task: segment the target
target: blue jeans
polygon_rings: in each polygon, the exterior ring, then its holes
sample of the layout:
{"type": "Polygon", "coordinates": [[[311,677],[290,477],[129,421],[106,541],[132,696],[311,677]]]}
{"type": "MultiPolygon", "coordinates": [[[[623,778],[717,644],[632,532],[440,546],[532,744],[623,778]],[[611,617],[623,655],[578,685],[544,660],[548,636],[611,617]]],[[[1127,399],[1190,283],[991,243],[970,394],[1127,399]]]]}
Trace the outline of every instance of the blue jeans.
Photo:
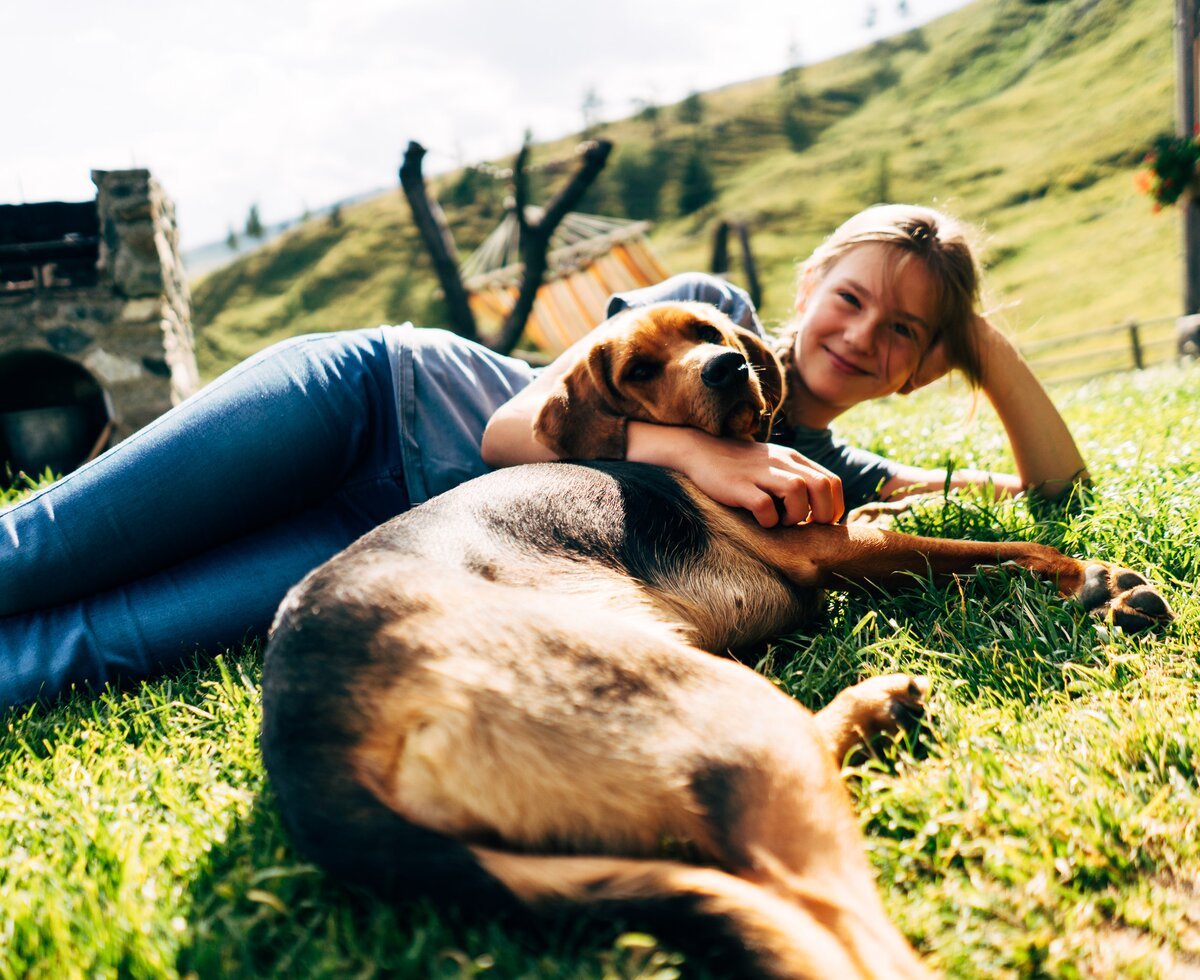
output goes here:
{"type": "Polygon", "coordinates": [[[373,527],[409,507],[400,456],[396,393],[382,328],[297,338],[274,346],[242,364],[119,445],[54,484],[0,512],[0,707],[51,697],[78,683],[98,684],[157,673],[200,648],[234,645],[265,630],[285,592],[309,571],[373,527]]]}

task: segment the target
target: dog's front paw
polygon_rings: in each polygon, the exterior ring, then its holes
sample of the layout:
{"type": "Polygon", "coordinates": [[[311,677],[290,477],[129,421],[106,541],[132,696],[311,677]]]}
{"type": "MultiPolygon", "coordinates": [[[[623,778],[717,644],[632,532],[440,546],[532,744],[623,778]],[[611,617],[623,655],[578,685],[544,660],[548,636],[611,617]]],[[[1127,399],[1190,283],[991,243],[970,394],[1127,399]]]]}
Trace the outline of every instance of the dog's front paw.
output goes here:
{"type": "Polygon", "coordinates": [[[1139,632],[1170,621],[1176,617],[1167,602],[1143,576],[1129,569],[1103,562],[1091,562],[1086,570],[1083,584],[1076,597],[1083,608],[1111,625],[1118,626],[1127,632],[1139,632]]]}

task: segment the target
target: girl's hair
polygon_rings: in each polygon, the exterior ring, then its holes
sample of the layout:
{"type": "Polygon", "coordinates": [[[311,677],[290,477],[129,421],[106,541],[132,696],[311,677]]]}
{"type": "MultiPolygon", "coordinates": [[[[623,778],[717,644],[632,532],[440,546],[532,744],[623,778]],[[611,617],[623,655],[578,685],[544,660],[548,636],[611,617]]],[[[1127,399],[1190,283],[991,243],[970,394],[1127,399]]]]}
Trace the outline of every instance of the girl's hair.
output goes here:
{"type": "MultiPolygon", "coordinates": [[[[889,204],[870,207],[849,218],[818,247],[799,269],[798,310],[802,309],[809,291],[845,255],[860,244],[877,243],[894,247],[897,259],[889,271],[894,278],[913,257],[920,259],[929,273],[935,293],[934,337],[944,343],[948,363],[962,371],[973,387],[981,382],[981,362],[972,322],[979,295],[979,274],[966,225],[934,209],[912,205],[889,204]]],[[[781,331],[778,352],[789,361],[799,323],[797,317],[781,331]]]]}

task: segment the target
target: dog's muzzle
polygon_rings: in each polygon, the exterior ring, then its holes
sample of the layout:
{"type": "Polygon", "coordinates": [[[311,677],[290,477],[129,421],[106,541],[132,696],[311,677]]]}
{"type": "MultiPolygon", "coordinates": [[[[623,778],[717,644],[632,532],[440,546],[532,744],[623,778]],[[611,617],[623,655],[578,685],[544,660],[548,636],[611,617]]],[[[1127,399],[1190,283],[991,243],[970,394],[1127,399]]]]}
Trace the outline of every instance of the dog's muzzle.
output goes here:
{"type": "Polygon", "coordinates": [[[701,379],[706,387],[717,390],[725,390],[746,385],[749,379],[750,367],[742,353],[734,351],[726,351],[711,358],[701,370],[701,379]]]}

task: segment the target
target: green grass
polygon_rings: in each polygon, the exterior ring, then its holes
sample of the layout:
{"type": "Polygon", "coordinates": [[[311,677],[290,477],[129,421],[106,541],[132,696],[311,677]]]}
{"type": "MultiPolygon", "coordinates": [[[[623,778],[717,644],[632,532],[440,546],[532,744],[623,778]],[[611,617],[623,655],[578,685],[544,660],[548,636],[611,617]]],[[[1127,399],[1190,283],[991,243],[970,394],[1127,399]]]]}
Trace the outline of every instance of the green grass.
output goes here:
{"type": "MultiPolygon", "coordinates": [[[[779,643],[766,662],[785,689],[815,708],[855,678],[899,669],[935,678],[934,718],[920,760],[902,746],[890,764],[865,767],[851,783],[888,910],[931,963],[955,977],[1182,976],[1200,963],[1200,606],[1200,411],[1194,397],[1200,368],[1161,368],[1055,393],[1097,479],[1091,495],[1066,507],[960,497],[927,505],[904,519],[907,530],[940,535],[1033,539],[1125,563],[1160,582],[1179,615],[1178,622],[1150,638],[1111,633],[1026,575],[979,576],[945,589],[919,583],[910,594],[880,602],[834,595],[820,624],[779,643]]],[[[0,725],[0,977],[342,976],[591,978],[693,976],[700,970],[646,937],[567,919],[533,935],[465,925],[429,907],[394,909],[329,881],[293,851],[280,825],[257,751],[259,652],[251,647],[124,692],[78,693],[57,706],[12,711],[0,725]]],[[[857,410],[839,430],[848,437],[920,464],[1009,466],[1004,439],[988,409],[970,421],[970,399],[944,389],[857,410]]]]}
{"type": "MultiPolygon", "coordinates": [[[[1171,5],[1160,0],[1066,0],[1038,5],[1021,0],[981,0],[911,33],[805,69],[801,75],[814,142],[801,153],[791,149],[782,131],[780,80],[770,76],[706,93],[701,125],[681,124],[669,105],[659,112],[660,133],[638,118],[613,122],[600,132],[616,143],[614,158],[581,209],[622,214],[613,175],[622,154],[644,156],[652,145],[665,154],[663,206],[652,240],[670,270],[707,269],[713,225],[724,216],[748,221],[764,287],[763,316],[778,323],[790,314],[794,265],[842,220],[880,197],[939,205],[980,226],[991,297],[1022,341],[1180,312],[1180,238],[1174,212],[1152,215],[1149,201],[1134,190],[1133,175],[1154,136],[1172,130],[1174,64],[1171,5]],[[675,214],[681,156],[696,137],[707,144],[719,197],[687,218],[675,214]],[[880,187],[881,162],[886,159],[887,189],[880,187]]],[[[446,323],[429,264],[398,190],[344,209],[340,227],[319,218],[198,283],[194,288],[198,354],[204,375],[212,376],[268,341],[297,333],[409,320],[423,326],[446,323]]],[[[499,221],[506,185],[483,181],[472,204],[450,204],[456,174],[437,181],[459,248],[467,255],[499,221]]],[[[535,148],[534,163],[566,155],[579,137],[574,136],[535,148]]],[[[540,178],[533,198],[543,200],[558,176],[540,178]]]]}

